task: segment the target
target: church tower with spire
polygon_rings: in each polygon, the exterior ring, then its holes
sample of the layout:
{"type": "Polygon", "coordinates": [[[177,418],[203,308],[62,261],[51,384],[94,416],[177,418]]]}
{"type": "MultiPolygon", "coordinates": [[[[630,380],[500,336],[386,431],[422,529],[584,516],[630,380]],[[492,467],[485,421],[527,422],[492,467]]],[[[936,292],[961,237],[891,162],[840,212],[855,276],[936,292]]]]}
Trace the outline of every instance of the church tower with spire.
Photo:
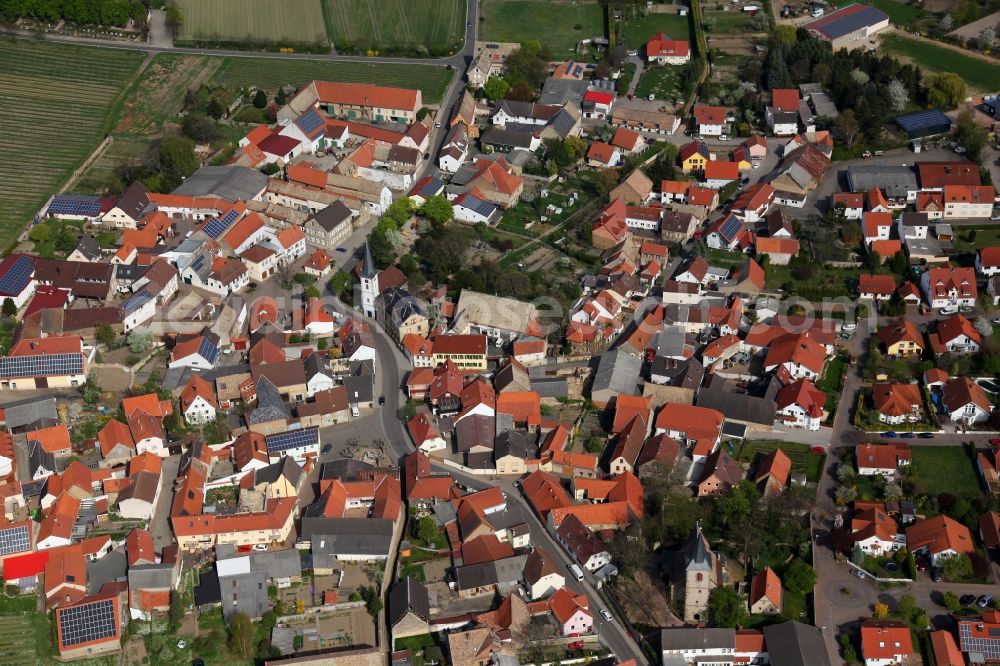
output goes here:
{"type": "Polygon", "coordinates": [[[376,315],[376,300],[379,294],[378,278],[378,274],[372,258],[368,243],[366,240],[363,265],[360,274],[360,299],[363,315],[374,318],[376,315]]]}

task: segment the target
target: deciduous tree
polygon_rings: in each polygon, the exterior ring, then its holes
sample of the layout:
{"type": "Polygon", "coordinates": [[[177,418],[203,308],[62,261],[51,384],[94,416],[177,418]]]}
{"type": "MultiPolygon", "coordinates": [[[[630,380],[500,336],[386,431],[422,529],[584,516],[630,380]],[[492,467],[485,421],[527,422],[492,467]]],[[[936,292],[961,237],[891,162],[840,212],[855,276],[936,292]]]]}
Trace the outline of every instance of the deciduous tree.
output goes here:
{"type": "Polygon", "coordinates": [[[747,613],[744,600],[740,597],[734,588],[726,586],[713,589],[709,594],[708,607],[708,624],[714,627],[734,628],[745,623],[747,613]]]}
{"type": "Polygon", "coordinates": [[[255,630],[252,622],[247,614],[239,611],[231,615],[229,630],[229,645],[231,650],[245,659],[250,658],[253,654],[255,639],[255,630]]]}
{"type": "Polygon", "coordinates": [[[967,91],[964,81],[956,74],[952,72],[945,72],[932,74],[926,78],[927,97],[928,105],[933,108],[948,110],[958,107],[966,97],[967,91]]]}

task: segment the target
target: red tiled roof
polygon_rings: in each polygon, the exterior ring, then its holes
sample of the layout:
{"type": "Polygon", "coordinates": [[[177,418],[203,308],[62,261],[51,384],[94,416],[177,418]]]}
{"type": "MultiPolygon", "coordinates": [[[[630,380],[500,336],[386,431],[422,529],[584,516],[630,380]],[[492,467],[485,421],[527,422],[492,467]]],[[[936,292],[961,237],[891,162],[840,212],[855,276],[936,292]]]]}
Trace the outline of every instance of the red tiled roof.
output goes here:
{"type": "Polygon", "coordinates": [[[355,83],[347,83],[314,81],[315,89],[320,102],[328,104],[381,108],[396,110],[416,111],[417,99],[417,91],[411,89],[355,83]]]}
{"type": "Polygon", "coordinates": [[[297,163],[288,166],[286,170],[287,177],[290,182],[295,182],[317,188],[321,189],[325,189],[328,181],[326,172],[321,171],[305,163],[297,163]]]}
{"type": "Polygon", "coordinates": [[[703,124],[712,125],[721,125],[725,123],[726,111],[726,107],[716,106],[696,105],[694,109],[694,116],[696,121],[699,125],[703,124]]]}
{"type": "Polygon", "coordinates": [[[896,655],[913,655],[913,650],[910,627],[900,622],[884,620],[867,620],[860,625],[862,655],[866,662],[878,663],[878,660],[894,660],[896,655]]]}
{"type": "Polygon", "coordinates": [[[772,89],[772,106],[782,111],[794,112],[798,112],[799,108],[799,91],[796,89],[772,89]]]}
{"type": "Polygon", "coordinates": [[[616,147],[602,142],[595,141],[591,145],[586,156],[588,160],[595,161],[606,165],[610,164],[616,151],[616,147]]]}
{"type": "Polygon", "coordinates": [[[648,58],[660,56],[677,57],[686,57],[689,53],[690,46],[688,40],[677,40],[671,39],[663,32],[653,36],[647,43],[646,48],[646,54],[648,58]]]}
{"type": "Polygon", "coordinates": [[[895,277],[888,275],[859,274],[859,285],[858,289],[860,294],[870,294],[886,296],[891,296],[896,289],[895,277]]]}
{"type": "Polygon", "coordinates": [[[70,450],[71,446],[70,434],[67,426],[60,424],[53,426],[31,431],[26,434],[26,438],[29,443],[33,441],[38,441],[44,451],[51,453],[70,450]]]}
{"type": "Polygon", "coordinates": [[[969,529],[964,525],[945,515],[940,515],[935,517],[918,521],[906,529],[907,547],[912,552],[927,548],[931,554],[935,555],[952,549],[959,554],[972,554],[975,550],[974,543],[969,529]]]}

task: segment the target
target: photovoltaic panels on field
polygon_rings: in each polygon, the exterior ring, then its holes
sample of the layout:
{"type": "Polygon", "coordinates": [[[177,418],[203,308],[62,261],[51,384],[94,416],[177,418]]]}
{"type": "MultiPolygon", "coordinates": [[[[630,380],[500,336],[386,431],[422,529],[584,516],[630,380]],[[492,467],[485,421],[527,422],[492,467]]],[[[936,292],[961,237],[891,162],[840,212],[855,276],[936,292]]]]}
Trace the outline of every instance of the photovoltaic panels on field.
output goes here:
{"type": "Polygon", "coordinates": [[[115,616],[115,604],[113,600],[107,599],[79,605],[58,610],[61,645],[66,648],[103,639],[114,637],[117,633],[118,620],[115,616]]]}
{"type": "Polygon", "coordinates": [[[0,555],[7,555],[13,553],[23,552],[30,549],[30,544],[28,528],[25,524],[0,530],[0,555]]]}
{"type": "Polygon", "coordinates": [[[0,378],[9,378],[39,376],[53,376],[83,374],[83,355],[79,353],[66,353],[64,354],[47,354],[31,356],[5,357],[0,357],[0,378]]]}
{"type": "Polygon", "coordinates": [[[53,215],[71,215],[78,216],[95,217],[100,213],[101,205],[101,201],[99,197],[76,195],[63,195],[55,197],[47,209],[47,213],[53,215]]]}
{"type": "Polygon", "coordinates": [[[293,430],[266,436],[266,446],[268,453],[277,453],[288,450],[308,446],[317,445],[319,441],[319,431],[318,427],[310,427],[297,430],[293,430]]]}
{"type": "Polygon", "coordinates": [[[730,216],[723,224],[720,230],[721,234],[726,240],[728,242],[736,238],[743,225],[737,218],[730,216]]]}
{"type": "Polygon", "coordinates": [[[312,138],[319,129],[325,126],[325,122],[323,118],[314,108],[311,108],[294,121],[299,128],[307,137],[312,138]]]}
{"type": "MultiPolygon", "coordinates": [[[[972,627],[967,624],[963,623],[959,625],[960,641],[960,647],[963,652],[983,655],[986,661],[1000,660],[1000,637],[989,638],[983,637],[976,637],[972,635],[972,627]]],[[[983,660],[981,660],[975,663],[982,663],[983,660]]]]}
{"type": "Polygon", "coordinates": [[[21,255],[15,259],[13,263],[4,275],[0,277],[0,294],[5,295],[19,295],[24,289],[30,280],[34,267],[34,259],[26,255],[21,255]]]}
{"type": "Polygon", "coordinates": [[[219,238],[239,216],[239,212],[235,209],[227,212],[220,218],[216,218],[207,223],[203,229],[204,233],[214,239],[219,238]]]}
{"type": "Polygon", "coordinates": [[[220,352],[217,346],[207,339],[203,339],[199,345],[198,354],[211,363],[214,364],[218,358],[220,352]]]}
{"type": "Polygon", "coordinates": [[[143,289],[129,297],[123,305],[123,310],[126,315],[132,314],[146,303],[152,299],[152,295],[147,290],[143,289]]]}

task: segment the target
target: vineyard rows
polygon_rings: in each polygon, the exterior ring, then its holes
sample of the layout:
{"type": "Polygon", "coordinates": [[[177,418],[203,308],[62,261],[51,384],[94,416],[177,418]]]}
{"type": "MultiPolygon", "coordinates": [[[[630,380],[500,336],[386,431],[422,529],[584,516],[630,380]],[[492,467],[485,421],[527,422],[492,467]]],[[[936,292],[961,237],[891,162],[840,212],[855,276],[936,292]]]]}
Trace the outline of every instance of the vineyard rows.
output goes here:
{"type": "Polygon", "coordinates": [[[0,165],[0,247],[7,248],[45,201],[72,173],[100,141],[107,117],[119,93],[143,60],[142,53],[76,46],[9,41],[1,41],[0,46],[0,62],[4,63],[0,81],[0,98],[4,112],[4,121],[0,126],[0,152],[8,157],[0,165]]]}

